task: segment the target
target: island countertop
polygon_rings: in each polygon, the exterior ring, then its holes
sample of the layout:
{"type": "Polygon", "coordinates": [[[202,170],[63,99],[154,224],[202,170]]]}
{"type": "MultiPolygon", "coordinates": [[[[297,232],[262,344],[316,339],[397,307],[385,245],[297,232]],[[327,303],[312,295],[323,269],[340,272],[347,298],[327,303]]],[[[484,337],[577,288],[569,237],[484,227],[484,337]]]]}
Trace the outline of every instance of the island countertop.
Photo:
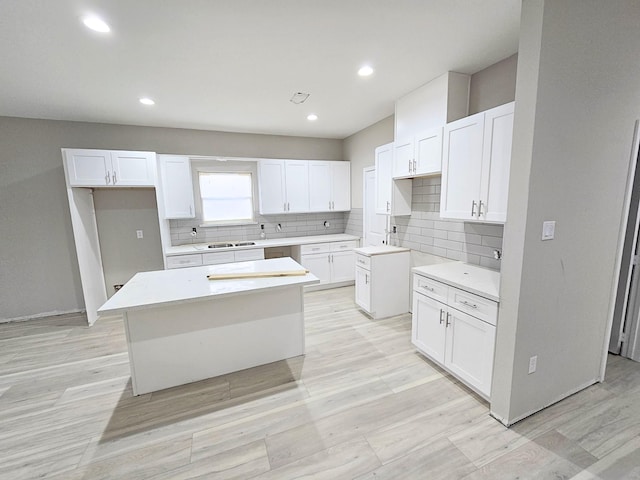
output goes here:
{"type": "Polygon", "coordinates": [[[289,257],[178,269],[143,272],[138,273],[98,309],[98,315],[117,314],[133,310],[205,300],[215,297],[221,297],[261,291],[280,287],[301,286],[319,283],[318,278],[309,272],[305,275],[234,279],[226,280],[210,280],[206,277],[211,274],[246,273],[253,273],[303,270],[302,266],[289,257]]]}

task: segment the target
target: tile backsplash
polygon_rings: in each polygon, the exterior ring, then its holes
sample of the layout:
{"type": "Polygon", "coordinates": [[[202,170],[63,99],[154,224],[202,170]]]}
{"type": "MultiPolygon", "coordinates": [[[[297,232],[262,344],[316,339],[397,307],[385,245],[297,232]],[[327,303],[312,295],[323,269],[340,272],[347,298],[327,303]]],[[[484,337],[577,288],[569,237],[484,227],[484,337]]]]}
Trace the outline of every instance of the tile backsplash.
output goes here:
{"type": "Polygon", "coordinates": [[[331,212],[329,213],[318,213],[273,215],[263,216],[256,213],[256,224],[212,227],[200,227],[202,220],[198,218],[179,220],[170,220],[171,242],[173,246],[194,243],[203,243],[221,241],[256,240],[260,239],[260,225],[264,224],[267,238],[276,238],[345,233],[345,212],[331,212]],[[195,238],[190,235],[193,227],[197,228],[197,234],[195,238]],[[281,227],[281,231],[276,230],[278,223],[281,227]],[[328,227],[324,226],[324,221],[328,222],[328,227]]]}

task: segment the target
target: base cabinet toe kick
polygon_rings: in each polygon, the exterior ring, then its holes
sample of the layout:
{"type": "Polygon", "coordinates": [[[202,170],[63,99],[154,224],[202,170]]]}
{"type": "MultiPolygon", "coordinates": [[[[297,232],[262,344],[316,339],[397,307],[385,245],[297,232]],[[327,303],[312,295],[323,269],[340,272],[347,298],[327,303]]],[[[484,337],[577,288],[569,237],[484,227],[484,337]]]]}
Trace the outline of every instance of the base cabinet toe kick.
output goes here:
{"type": "Polygon", "coordinates": [[[413,282],[412,329],[411,340],[417,350],[452,374],[486,399],[490,399],[498,308],[498,302],[416,273],[414,268],[413,282]]]}

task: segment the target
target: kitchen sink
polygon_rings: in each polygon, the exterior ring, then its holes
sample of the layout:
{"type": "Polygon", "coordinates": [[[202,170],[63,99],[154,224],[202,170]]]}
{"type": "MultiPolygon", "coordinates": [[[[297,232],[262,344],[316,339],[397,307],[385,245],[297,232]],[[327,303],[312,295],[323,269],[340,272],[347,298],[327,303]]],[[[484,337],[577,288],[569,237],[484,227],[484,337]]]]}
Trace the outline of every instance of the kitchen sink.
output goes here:
{"type": "Polygon", "coordinates": [[[213,243],[208,245],[208,248],[213,248],[211,249],[220,248],[225,248],[241,246],[251,246],[255,245],[255,242],[251,241],[244,241],[240,242],[233,243],[227,242],[219,242],[213,243]]]}
{"type": "Polygon", "coordinates": [[[226,248],[236,246],[232,243],[222,242],[217,242],[208,245],[208,248],[226,248]]]}

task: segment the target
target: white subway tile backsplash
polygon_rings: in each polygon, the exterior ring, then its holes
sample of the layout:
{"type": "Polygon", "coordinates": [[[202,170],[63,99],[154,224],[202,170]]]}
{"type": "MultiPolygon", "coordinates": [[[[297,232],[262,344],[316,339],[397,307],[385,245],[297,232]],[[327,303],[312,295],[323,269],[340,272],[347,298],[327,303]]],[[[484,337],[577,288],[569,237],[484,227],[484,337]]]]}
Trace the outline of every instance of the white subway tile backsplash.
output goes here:
{"type": "Polygon", "coordinates": [[[454,241],[474,244],[477,245],[482,245],[482,238],[479,234],[475,234],[460,232],[456,232],[449,231],[447,234],[447,238],[454,241]]]}

